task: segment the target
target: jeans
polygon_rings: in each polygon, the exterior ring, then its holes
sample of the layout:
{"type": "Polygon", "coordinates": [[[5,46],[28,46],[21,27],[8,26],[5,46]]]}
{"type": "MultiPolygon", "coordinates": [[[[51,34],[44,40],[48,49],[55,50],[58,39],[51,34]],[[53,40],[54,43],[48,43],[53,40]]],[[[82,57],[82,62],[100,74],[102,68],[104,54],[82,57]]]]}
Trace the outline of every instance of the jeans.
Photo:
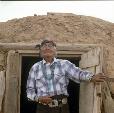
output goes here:
{"type": "Polygon", "coordinates": [[[61,107],[50,107],[47,105],[38,104],[37,107],[36,113],[69,113],[69,109],[68,104],[65,104],[61,107]]]}

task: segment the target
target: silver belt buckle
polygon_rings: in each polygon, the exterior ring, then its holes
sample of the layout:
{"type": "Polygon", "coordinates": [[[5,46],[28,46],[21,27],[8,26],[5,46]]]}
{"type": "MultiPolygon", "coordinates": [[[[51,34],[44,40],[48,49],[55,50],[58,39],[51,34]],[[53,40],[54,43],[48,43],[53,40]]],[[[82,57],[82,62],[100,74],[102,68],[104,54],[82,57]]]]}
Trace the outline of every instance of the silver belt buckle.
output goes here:
{"type": "Polygon", "coordinates": [[[67,104],[67,98],[63,98],[62,100],[62,104],[67,104]]]}
{"type": "Polygon", "coordinates": [[[48,104],[50,108],[51,107],[57,107],[58,106],[58,102],[55,98],[53,101],[52,99],[52,102],[48,104]]]}
{"type": "Polygon", "coordinates": [[[51,107],[55,107],[59,106],[59,107],[63,105],[61,104],[67,104],[67,98],[63,98],[61,101],[60,105],[58,101],[59,100],[53,99],[51,103],[48,104],[50,108],[51,107]]]}

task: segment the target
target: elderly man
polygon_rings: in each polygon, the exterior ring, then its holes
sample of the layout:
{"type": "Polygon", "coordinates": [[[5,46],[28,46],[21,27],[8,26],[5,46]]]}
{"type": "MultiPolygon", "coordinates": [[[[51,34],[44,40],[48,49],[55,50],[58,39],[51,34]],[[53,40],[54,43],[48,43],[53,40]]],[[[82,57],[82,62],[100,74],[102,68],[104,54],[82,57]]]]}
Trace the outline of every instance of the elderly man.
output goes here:
{"type": "Polygon", "coordinates": [[[40,46],[40,54],[43,59],[43,60],[38,62],[34,64],[30,70],[27,82],[27,96],[30,100],[38,102],[37,111],[37,113],[69,113],[69,111],[67,101],[68,94],[67,89],[67,87],[69,80],[70,79],[76,82],[80,83],[80,81],[97,82],[103,82],[106,78],[102,73],[96,74],[95,75],[91,72],[82,70],[74,65],[74,64],[67,60],[59,59],[56,58],[57,55],[56,50],[56,43],[51,40],[43,40],[40,46]]]}

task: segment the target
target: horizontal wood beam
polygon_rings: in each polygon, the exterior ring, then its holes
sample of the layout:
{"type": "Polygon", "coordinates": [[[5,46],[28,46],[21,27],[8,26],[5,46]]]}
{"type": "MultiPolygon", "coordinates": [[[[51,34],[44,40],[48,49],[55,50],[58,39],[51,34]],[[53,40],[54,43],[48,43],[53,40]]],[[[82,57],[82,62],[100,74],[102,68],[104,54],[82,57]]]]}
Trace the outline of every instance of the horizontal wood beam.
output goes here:
{"type": "MultiPolygon", "coordinates": [[[[63,43],[57,43],[57,50],[61,51],[62,50],[73,51],[71,50],[78,51],[88,51],[93,48],[95,48],[101,45],[91,44],[77,44],[63,43]]],[[[35,48],[36,44],[37,43],[0,43],[0,50],[36,50],[39,48],[35,48]]]]}

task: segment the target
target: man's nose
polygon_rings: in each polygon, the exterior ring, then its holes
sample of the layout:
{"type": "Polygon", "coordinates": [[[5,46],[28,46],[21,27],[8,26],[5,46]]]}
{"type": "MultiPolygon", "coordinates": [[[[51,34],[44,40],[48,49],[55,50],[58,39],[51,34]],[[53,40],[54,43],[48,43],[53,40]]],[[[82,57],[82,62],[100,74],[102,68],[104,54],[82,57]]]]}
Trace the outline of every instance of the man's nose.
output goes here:
{"type": "Polygon", "coordinates": [[[50,49],[49,45],[46,45],[45,47],[46,49],[50,49]]]}

